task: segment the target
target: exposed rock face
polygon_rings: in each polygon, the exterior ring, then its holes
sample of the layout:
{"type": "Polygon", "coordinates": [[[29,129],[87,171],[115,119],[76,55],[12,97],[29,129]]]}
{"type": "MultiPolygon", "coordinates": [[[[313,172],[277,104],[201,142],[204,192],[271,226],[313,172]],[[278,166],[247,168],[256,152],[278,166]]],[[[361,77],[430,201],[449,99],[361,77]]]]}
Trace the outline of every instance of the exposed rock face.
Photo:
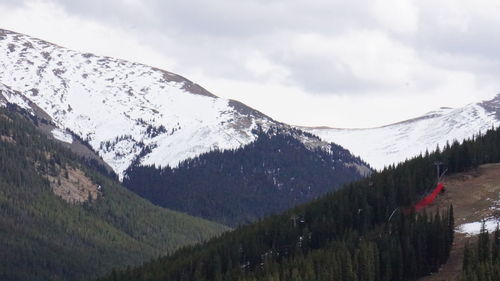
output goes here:
{"type": "Polygon", "coordinates": [[[60,168],[58,174],[55,176],[48,176],[53,192],[66,201],[70,203],[82,203],[98,199],[101,187],[92,182],[85,174],[82,170],[67,166],[63,168],[60,168]]]}

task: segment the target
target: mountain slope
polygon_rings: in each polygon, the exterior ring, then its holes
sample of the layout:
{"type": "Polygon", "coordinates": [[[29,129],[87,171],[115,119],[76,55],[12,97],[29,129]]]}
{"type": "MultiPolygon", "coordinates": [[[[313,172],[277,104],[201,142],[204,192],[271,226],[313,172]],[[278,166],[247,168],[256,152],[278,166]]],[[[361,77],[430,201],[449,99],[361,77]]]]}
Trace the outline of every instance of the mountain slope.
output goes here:
{"type": "Polygon", "coordinates": [[[54,141],[50,140],[21,115],[5,108],[0,108],[0,247],[0,280],[88,280],[116,267],[139,264],[161,254],[165,254],[182,246],[198,242],[221,233],[226,227],[179,213],[157,207],[122,187],[116,182],[83,164],[78,157],[54,141]]]}
{"type": "Polygon", "coordinates": [[[106,175],[116,178],[117,177],[112,168],[98,155],[94,151],[87,142],[83,141],[80,137],[68,131],[63,130],[57,127],[48,114],[24,96],[19,92],[12,89],[6,85],[0,84],[0,107],[7,107],[11,110],[19,113],[33,122],[36,128],[50,138],[59,141],[59,144],[69,149],[74,153],[82,157],[87,163],[92,165],[106,175]]]}
{"type": "Polygon", "coordinates": [[[141,164],[148,165],[152,164],[175,167],[181,161],[215,149],[234,149],[255,140],[255,135],[251,132],[259,126],[266,128],[271,124],[279,125],[264,115],[237,102],[216,97],[198,85],[178,75],[151,67],[116,59],[75,52],[31,37],[0,29],[0,82],[19,92],[45,111],[60,128],[70,130],[88,142],[119,175],[139,156],[141,164]]]}
{"type": "MultiPolygon", "coordinates": [[[[420,281],[462,280],[492,280],[495,278],[476,277],[475,279],[468,277],[462,275],[462,266],[468,267],[464,262],[464,248],[469,244],[473,248],[477,248],[475,239],[470,237],[479,234],[483,220],[488,231],[493,232],[496,228],[498,221],[498,212],[500,205],[500,163],[480,165],[477,169],[474,169],[447,177],[444,181],[446,188],[446,192],[437,198],[433,205],[432,209],[444,209],[452,203],[454,207],[454,218],[457,223],[455,227],[455,238],[448,262],[441,268],[439,272],[420,281]]],[[[500,242],[498,239],[491,239],[492,242],[496,240],[497,247],[500,242]]],[[[480,264],[474,262],[474,267],[480,264]]],[[[469,257],[469,262],[474,258],[469,257]]],[[[492,259],[493,261],[499,262],[499,260],[492,259]]]]}
{"type": "Polygon", "coordinates": [[[455,140],[461,141],[486,130],[500,125],[500,95],[491,100],[475,104],[470,104],[461,108],[442,108],[417,118],[377,128],[361,129],[341,129],[324,127],[310,128],[300,128],[318,136],[325,141],[337,143],[348,149],[354,154],[359,156],[369,163],[373,168],[380,169],[394,163],[398,163],[422,153],[436,149],[437,144],[442,148],[448,142],[450,143],[455,140]]]}

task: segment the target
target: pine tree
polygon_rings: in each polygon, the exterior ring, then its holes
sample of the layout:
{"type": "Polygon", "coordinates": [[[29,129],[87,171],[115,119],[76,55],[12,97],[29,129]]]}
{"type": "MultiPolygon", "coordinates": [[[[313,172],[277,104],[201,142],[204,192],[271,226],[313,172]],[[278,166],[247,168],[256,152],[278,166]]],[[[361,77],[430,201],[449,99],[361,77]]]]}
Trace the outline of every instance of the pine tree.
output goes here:
{"type": "Polygon", "coordinates": [[[496,229],[494,232],[494,234],[492,246],[492,259],[494,263],[500,264],[500,229],[498,223],[496,229]]]}
{"type": "Polygon", "coordinates": [[[485,221],[483,220],[479,236],[478,237],[478,257],[480,262],[485,262],[490,260],[490,251],[489,234],[487,230],[486,231],[485,221]]]}

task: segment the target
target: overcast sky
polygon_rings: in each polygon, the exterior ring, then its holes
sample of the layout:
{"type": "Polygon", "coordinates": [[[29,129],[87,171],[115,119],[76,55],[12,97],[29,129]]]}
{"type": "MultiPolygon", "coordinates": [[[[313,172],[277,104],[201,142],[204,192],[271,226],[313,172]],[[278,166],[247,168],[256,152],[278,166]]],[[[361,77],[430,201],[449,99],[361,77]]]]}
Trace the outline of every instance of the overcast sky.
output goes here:
{"type": "Polygon", "coordinates": [[[500,2],[496,0],[415,0],[369,0],[365,1],[323,0],[99,0],[0,0],[0,27],[27,34],[73,49],[140,62],[180,74],[200,84],[216,95],[239,100],[280,121],[298,125],[346,127],[368,127],[382,125],[414,117],[442,106],[456,107],[495,96],[500,90],[500,2]]]}

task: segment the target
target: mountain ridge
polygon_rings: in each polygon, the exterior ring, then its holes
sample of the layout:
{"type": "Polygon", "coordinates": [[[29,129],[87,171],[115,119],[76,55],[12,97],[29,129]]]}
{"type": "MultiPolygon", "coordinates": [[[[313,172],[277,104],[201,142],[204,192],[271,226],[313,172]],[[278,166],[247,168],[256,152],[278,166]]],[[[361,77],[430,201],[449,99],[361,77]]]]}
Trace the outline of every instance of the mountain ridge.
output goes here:
{"type": "MultiPolygon", "coordinates": [[[[45,111],[60,129],[73,132],[87,142],[122,179],[123,173],[132,163],[175,167],[184,160],[215,150],[235,149],[255,141],[257,136],[253,132],[258,129],[267,130],[272,127],[290,129],[294,127],[274,120],[263,113],[234,100],[219,98],[197,84],[179,75],[153,67],[118,59],[73,51],[32,37],[5,30],[0,30],[0,82],[17,91],[45,111]]],[[[328,149],[328,144],[315,137],[302,135],[300,139],[309,147],[328,149]]]]}
{"type": "Polygon", "coordinates": [[[500,125],[500,97],[462,107],[463,114],[457,113],[460,109],[441,108],[418,117],[374,128],[341,128],[293,126],[276,121],[263,113],[235,100],[219,98],[201,86],[180,75],[154,67],[109,57],[77,52],[37,39],[10,31],[0,29],[0,64],[5,70],[0,72],[0,82],[19,92],[42,108],[62,130],[70,130],[87,142],[122,179],[125,170],[133,163],[139,162],[144,165],[151,165],[177,167],[181,162],[208,152],[217,150],[236,149],[256,140],[255,129],[286,128],[298,128],[318,136],[321,140],[312,137],[302,138],[303,142],[328,149],[327,143],[333,142],[343,146],[378,169],[443,145],[456,139],[460,141],[494,125],[500,125]],[[440,122],[440,126],[425,125],[421,132],[411,128],[433,122],[440,122]],[[460,132],[447,138],[438,127],[449,132],[456,129],[460,132]],[[77,113],[73,112],[80,102],[90,107],[77,113]],[[75,100],[75,93],[91,101],[75,100]],[[113,110],[103,108],[110,104],[113,110]],[[101,119],[93,115],[104,115],[101,119]],[[475,119],[473,115],[482,115],[475,119]],[[383,138],[387,134],[389,141],[383,138]],[[176,108],[183,109],[179,113],[176,108]]]}
{"type": "Polygon", "coordinates": [[[358,128],[354,129],[344,128],[316,127],[298,127],[317,136],[326,141],[337,143],[350,150],[353,154],[361,157],[376,169],[380,169],[435,149],[438,145],[441,149],[448,143],[464,140],[487,130],[500,125],[500,94],[490,100],[474,103],[458,108],[441,107],[437,110],[429,112],[421,116],[383,126],[371,128],[358,128]]]}

